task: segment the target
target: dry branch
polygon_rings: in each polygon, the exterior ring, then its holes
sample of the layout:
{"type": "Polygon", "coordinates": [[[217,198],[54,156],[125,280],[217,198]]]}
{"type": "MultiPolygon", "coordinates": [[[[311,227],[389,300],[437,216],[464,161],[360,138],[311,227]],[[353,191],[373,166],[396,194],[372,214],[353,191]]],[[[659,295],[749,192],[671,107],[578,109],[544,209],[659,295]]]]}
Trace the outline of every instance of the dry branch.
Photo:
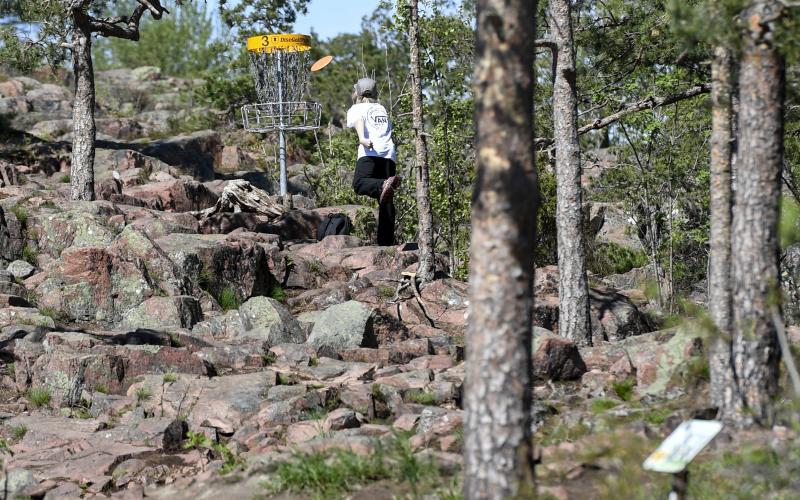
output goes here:
{"type": "MultiPolygon", "coordinates": [[[[709,93],[711,89],[711,83],[704,83],[680,92],[660,97],[654,97],[652,96],[637,102],[624,105],[617,112],[602,118],[600,118],[578,129],[578,136],[583,135],[591,131],[604,128],[631,114],[649,109],[652,109],[695,97],[699,95],[709,93]]],[[[550,147],[554,142],[554,138],[535,138],[534,145],[538,148],[550,147]]]]}
{"type": "Polygon", "coordinates": [[[271,199],[268,193],[256,187],[244,180],[232,180],[224,189],[217,203],[212,207],[195,214],[201,218],[207,218],[219,213],[226,212],[231,213],[246,212],[276,218],[284,214],[286,210],[282,204],[271,199]]]}

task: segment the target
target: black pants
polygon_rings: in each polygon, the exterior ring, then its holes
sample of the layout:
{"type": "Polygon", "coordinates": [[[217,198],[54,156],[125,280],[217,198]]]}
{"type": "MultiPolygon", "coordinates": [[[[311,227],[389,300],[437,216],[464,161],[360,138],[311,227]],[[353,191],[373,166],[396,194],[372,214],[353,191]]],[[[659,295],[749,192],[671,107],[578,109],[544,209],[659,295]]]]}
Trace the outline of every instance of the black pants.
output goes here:
{"type": "MultiPolygon", "coordinates": [[[[396,169],[395,162],[390,159],[378,157],[366,156],[358,159],[353,179],[353,187],[356,193],[379,199],[384,181],[388,178],[395,175],[396,169]]],[[[385,203],[379,203],[379,212],[377,228],[377,243],[381,246],[390,246],[394,244],[395,217],[395,208],[392,200],[385,203]]]]}

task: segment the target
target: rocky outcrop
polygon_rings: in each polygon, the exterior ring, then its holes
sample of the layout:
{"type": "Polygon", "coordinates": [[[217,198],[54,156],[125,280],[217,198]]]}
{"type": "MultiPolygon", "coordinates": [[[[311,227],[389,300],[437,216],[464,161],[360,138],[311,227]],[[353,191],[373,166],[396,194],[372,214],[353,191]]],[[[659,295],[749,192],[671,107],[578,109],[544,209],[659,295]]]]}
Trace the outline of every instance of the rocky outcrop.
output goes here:
{"type": "Polygon", "coordinates": [[[157,141],[153,141],[141,150],[142,154],[156,158],[177,169],[180,173],[201,181],[209,181],[214,179],[214,165],[220,163],[223,146],[219,134],[213,131],[208,130],[157,141]]]}

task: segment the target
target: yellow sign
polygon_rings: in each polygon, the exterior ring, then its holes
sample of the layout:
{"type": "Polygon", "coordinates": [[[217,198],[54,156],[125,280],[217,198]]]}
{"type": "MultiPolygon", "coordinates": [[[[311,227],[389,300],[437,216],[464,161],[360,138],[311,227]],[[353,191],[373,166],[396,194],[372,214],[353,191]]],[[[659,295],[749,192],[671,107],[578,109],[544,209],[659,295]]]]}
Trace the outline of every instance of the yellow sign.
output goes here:
{"type": "Polygon", "coordinates": [[[270,34],[259,36],[251,37],[247,39],[247,50],[251,52],[260,52],[287,51],[305,51],[311,48],[310,42],[311,40],[310,36],[299,34],[270,34]]]}

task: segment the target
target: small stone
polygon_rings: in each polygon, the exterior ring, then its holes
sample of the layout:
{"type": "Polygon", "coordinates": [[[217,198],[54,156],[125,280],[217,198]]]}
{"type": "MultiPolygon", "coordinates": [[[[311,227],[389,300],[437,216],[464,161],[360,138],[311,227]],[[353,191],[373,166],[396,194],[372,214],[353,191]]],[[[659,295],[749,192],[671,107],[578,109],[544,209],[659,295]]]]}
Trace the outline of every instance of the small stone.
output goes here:
{"type": "Polygon", "coordinates": [[[23,280],[31,276],[35,273],[35,267],[26,261],[22,260],[16,260],[9,264],[7,269],[10,274],[16,279],[23,280]]]}
{"type": "Polygon", "coordinates": [[[329,413],[325,419],[323,426],[323,431],[339,430],[360,427],[360,422],[358,416],[354,411],[348,408],[339,408],[329,413]]]}

